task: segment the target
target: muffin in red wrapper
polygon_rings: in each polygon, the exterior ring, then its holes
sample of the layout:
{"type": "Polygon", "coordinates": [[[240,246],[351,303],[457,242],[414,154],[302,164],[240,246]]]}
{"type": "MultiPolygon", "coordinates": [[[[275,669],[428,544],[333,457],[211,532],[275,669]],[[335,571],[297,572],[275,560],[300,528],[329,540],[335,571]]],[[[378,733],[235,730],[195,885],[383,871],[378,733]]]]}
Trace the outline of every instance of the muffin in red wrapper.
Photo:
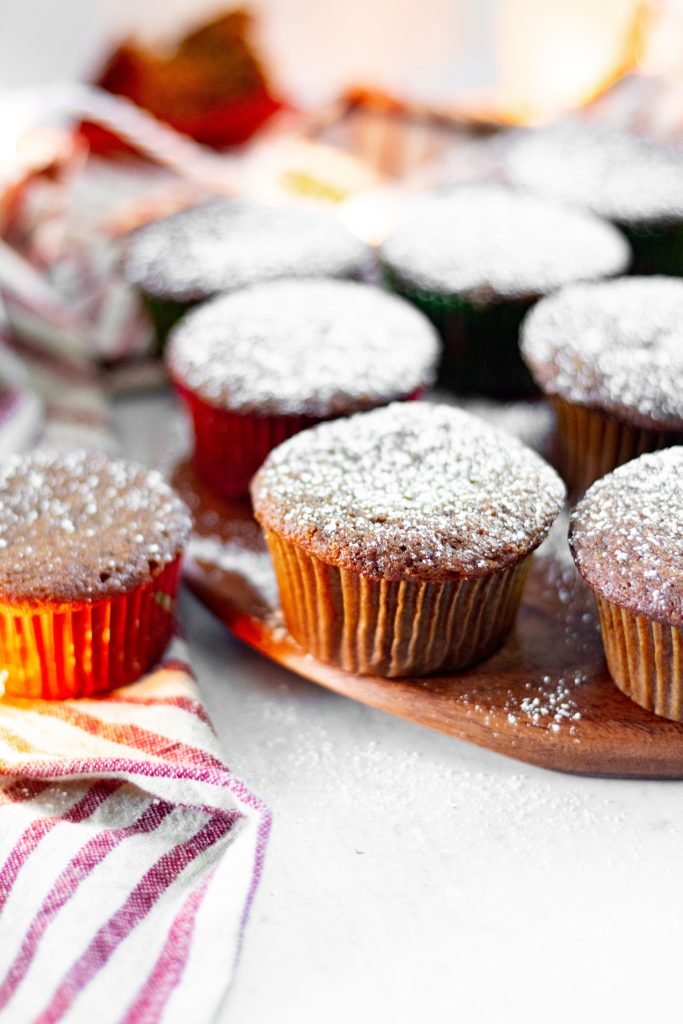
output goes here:
{"type": "Polygon", "coordinates": [[[171,637],[182,552],[192,524],[186,507],[157,472],[95,452],[75,451],[64,454],[43,452],[24,457],[14,456],[0,461],[0,663],[5,694],[46,700],[79,697],[132,682],[159,659],[171,637]]]}
{"type": "Polygon", "coordinates": [[[418,398],[434,381],[439,354],[438,336],[425,317],[404,301],[364,284],[349,281],[288,280],[264,284],[215,299],[188,315],[171,335],[166,361],[175,387],[188,409],[194,426],[194,464],[201,479],[217,494],[228,499],[246,495],[251,478],[273,448],[294,434],[318,422],[385,405],[395,400],[418,398]]]}

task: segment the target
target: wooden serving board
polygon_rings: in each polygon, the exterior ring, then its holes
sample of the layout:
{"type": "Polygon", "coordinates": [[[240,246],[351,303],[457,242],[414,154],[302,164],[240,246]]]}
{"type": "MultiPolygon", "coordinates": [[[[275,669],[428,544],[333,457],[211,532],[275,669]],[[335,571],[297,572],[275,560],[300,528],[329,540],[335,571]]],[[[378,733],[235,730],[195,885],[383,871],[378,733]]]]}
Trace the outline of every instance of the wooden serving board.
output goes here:
{"type": "Polygon", "coordinates": [[[247,502],[224,503],[205,490],[197,480],[189,462],[179,464],[173,481],[194,512],[195,530],[185,568],[186,583],[237,637],[290,670],[342,695],[531,764],[557,770],[590,775],[663,779],[683,778],[683,726],[652,715],[623,696],[610,680],[604,661],[592,595],[576,574],[562,536],[552,550],[536,554],[515,629],[503,648],[488,660],[459,674],[400,680],[354,675],[327,665],[306,654],[284,629],[272,567],[262,534],[247,502]]]}

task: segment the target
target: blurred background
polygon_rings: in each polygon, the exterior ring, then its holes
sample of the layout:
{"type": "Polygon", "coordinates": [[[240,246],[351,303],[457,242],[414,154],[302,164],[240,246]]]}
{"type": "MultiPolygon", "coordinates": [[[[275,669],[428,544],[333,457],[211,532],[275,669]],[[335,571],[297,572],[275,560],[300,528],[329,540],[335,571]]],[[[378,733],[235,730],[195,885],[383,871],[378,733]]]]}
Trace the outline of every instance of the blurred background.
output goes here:
{"type": "MultiPolygon", "coordinates": [[[[682,0],[421,0],[254,0],[248,6],[254,20],[250,36],[278,89],[294,103],[310,106],[328,102],[349,87],[361,84],[395,92],[412,99],[441,104],[480,102],[519,117],[552,114],[564,106],[585,100],[621,73],[632,70],[681,72],[682,0]]],[[[74,77],[93,77],[109,54],[114,40],[132,36],[141,43],[170,52],[184,33],[236,7],[216,0],[149,0],[143,5],[132,0],[63,0],[58,4],[29,0],[5,10],[0,48],[0,79],[4,84],[23,85],[74,77]]]]}
{"type": "Polygon", "coordinates": [[[19,335],[21,307],[48,297],[78,305],[99,359],[113,365],[150,352],[149,337],[115,273],[117,238],[139,223],[215,192],[247,194],[268,201],[317,201],[331,206],[349,228],[370,244],[383,240],[406,194],[492,174],[511,131],[564,119],[595,120],[679,147],[683,142],[683,0],[370,0],[257,0],[233,6],[216,0],[97,0],[25,0],[6,9],[0,44],[0,238],[0,283],[5,310],[19,335]]]}

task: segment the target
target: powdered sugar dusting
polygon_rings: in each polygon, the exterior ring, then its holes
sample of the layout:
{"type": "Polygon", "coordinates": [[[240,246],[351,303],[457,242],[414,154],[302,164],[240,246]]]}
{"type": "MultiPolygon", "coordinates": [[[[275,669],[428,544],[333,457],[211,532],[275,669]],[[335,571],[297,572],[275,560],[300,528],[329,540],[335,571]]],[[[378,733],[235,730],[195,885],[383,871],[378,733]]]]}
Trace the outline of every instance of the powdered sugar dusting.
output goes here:
{"type": "Polygon", "coordinates": [[[565,491],[559,477],[540,457],[513,438],[458,409],[426,403],[396,404],[386,408],[321,425],[294,437],[273,451],[256,477],[252,490],[257,517],[267,529],[271,527],[325,560],[375,578],[439,579],[449,574],[476,576],[514,564],[541,542],[561,507],[565,491]]]}
{"type": "Polygon", "coordinates": [[[493,296],[526,297],[545,293],[566,283],[612,275],[625,270],[629,259],[628,245],[616,229],[588,214],[568,209],[494,185],[475,185],[456,188],[446,193],[417,201],[384,244],[381,251],[383,260],[397,277],[415,287],[443,294],[462,294],[484,303],[493,296]]]}
{"type": "Polygon", "coordinates": [[[195,301],[220,292],[239,288],[261,281],[284,277],[339,277],[358,276],[368,267],[368,248],[348,231],[333,216],[309,207],[271,207],[245,199],[221,199],[212,200],[141,227],[130,238],[124,260],[124,269],[127,279],[151,294],[183,302],[195,301]]]}
{"type": "Polygon", "coordinates": [[[647,428],[659,425],[671,429],[683,429],[683,281],[673,278],[651,276],[571,286],[541,301],[529,314],[522,329],[522,352],[543,389],[577,403],[593,405],[621,414],[647,428]]]}
{"type": "Polygon", "coordinates": [[[532,190],[550,198],[591,210],[597,214],[624,224],[660,223],[683,217],[683,154],[674,149],[612,128],[574,124],[568,124],[522,134],[512,146],[504,162],[505,176],[514,184],[532,190]]]}
{"type": "Polygon", "coordinates": [[[674,624],[683,623],[683,575],[680,568],[683,563],[683,446],[643,456],[619,468],[592,486],[573,512],[570,541],[578,569],[587,582],[608,601],[659,621],[674,624]]]}
{"type": "Polygon", "coordinates": [[[171,336],[168,359],[172,375],[212,404],[225,405],[233,411],[327,416],[382,404],[432,384],[440,348],[435,330],[426,318],[405,301],[366,285],[349,281],[289,280],[267,283],[215,299],[187,316],[171,336]]]}
{"type": "Polygon", "coordinates": [[[124,591],[148,578],[156,568],[173,560],[182,550],[191,526],[188,510],[159,474],[123,460],[109,459],[102,454],[77,450],[62,455],[38,452],[26,457],[14,456],[0,460],[0,586],[3,600],[11,604],[89,600],[124,591]]]}

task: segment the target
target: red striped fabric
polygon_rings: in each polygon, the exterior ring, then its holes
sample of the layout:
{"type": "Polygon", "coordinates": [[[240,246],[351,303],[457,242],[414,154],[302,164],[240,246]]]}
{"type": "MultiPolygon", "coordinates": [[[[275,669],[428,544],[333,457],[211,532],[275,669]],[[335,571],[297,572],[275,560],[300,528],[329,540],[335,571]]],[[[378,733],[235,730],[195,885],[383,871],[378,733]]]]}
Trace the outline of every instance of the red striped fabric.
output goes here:
{"type": "MultiPolygon", "coordinates": [[[[259,881],[270,822],[268,811],[226,767],[180,643],[176,640],[158,670],[132,686],[88,700],[57,702],[0,699],[0,1018],[25,1024],[71,1021],[200,1024],[214,1020],[232,978],[251,901],[259,881]]],[[[70,253],[82,294],[64,296],[55,288],[49,254],[41,247],[39,261],[23,265],[20,284],[14,275],[23,254],[7,255],[0,241],[0,295],[10,322],[0,326],[0,375],[20,357],[21,373],[0,404],[0,454],[27,446],[37,434],[37,395],[46,412],[41,443],[113,447],[107,398],[97,374],[93,338],[109,359],[143,348],[149,333],[136,306],[117,281],[107,279],[111,258],[100,251],[70,253]]]]}
{"type": "Polygon", "coordinates": [[[224,980],[208,991],[203,983],[197,991],[192,1020],[211,1021],[231,980],[250,904],[260,876],[270,820],[267,810],[225,766],[216,749],[216,740],[176,641],[165,665],[141,682],[113,693],[110,698],[52,703],[13,700],[0,705],[0,720],[8,723],[0,734],[0,771],[6,783],[0,793],[0,836],[9,837],[9,849],[0,848],[0,940],[4,954],[0,979],[0,1013],[21,1021],[50,1022],[86,1019],[100,1001],[115,1009],[110,1019],[134,1022],[187,1020],[185,1009],[174,1011],[174,1001],[184,987],[197,984],[196,970],[224,980]],[[164,732],[139,726],[135,715],[152,716],[156,707],[163,710],[164,732]],[[208,900],[223,911],[205,918],[200,911],[208,900]],[[121,897],[114,902],[91,895],[111,892],[121,897]]]}

